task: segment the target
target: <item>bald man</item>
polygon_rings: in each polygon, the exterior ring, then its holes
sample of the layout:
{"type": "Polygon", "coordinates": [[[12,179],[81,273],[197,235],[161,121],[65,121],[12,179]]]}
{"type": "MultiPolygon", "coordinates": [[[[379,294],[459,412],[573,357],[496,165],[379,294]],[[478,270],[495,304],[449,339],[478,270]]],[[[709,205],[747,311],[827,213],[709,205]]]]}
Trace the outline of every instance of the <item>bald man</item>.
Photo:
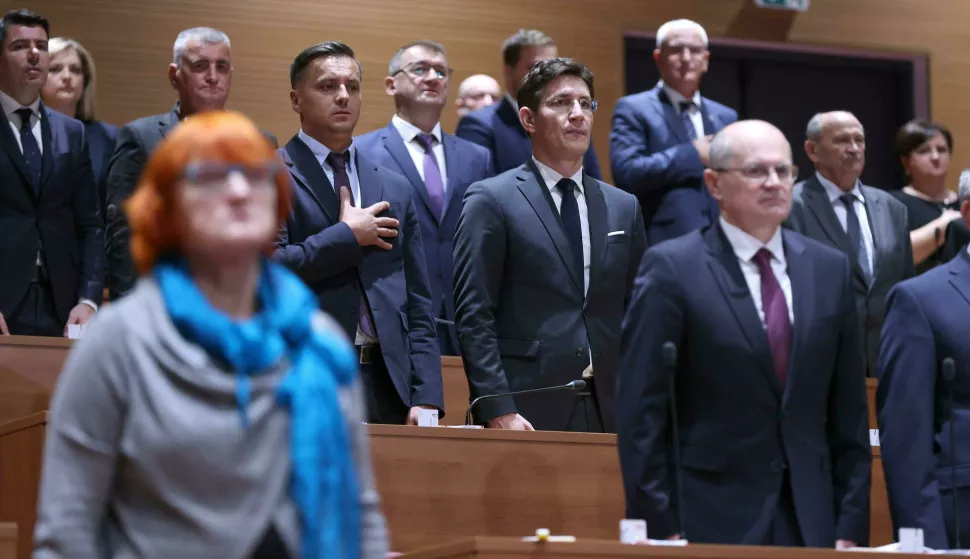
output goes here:
{"type": "Polygon", "coordinates": [[[457,112],[459,119],[468,113],[496,103],[502,96],[501,86],[493,77],[483,74],[476,74],[465,79],[459,86],[456,102],[457,112]]]}
{"type": "Polygon", "coordinates": [[[620,361],[617,371],[616,427],[627,505],[626,518],[645,518],[651,538],[688,538],[690,542],[846,548],[868,540],[870,468],[866,396],[848,259],[843,253],[780,226],[791,208],[792,185],[797,174],[788,142],[777,128],[762,121],[743,121],[726,127],[713,138],[705,181],[721,213],[710,227],[652,246],[643,257],[623,324],[620,361]],[[672,435],[670,393],[675,392],[680,430],[672,435]],[[674,490],[679,474],[683,490],[674,490]]]}
{"type": "Polygon", "coordinates": [[[859,178],[865,166],[865,131],[858,119],[849,112],[838,111],[817,114],[808,123],[804,148],[816,171],[809,179],[795,185],[792,212],[787,226],[809,237],[825,243],[845,253],[852,264],[852,284],[867,376],[876,376],[880,336],[885,315],[885,304],[888,293],[899,282],[915,275],[908,225],[907,207],[883,190],[862,184],[859,178]]]}

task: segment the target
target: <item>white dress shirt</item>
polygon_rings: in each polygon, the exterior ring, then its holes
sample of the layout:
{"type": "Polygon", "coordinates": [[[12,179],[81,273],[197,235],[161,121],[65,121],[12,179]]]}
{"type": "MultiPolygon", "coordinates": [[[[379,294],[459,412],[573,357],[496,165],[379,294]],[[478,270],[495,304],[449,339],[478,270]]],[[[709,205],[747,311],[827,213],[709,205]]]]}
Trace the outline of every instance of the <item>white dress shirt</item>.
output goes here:
{"type": "MultiPolygon", "coordinates": [[[[582,178],[583,168],[581,167],[579,171],[570,178],[576,183],[577,187],[574,191],[578,206],[582,233],[583,261],[584,294],[588,291],[590,262],[590,239],[587,206],[582,178]]],[[[563,198],[562,194],[556,186],[558,182],[564,178],[561,174],[540,162],[533,157],[543,179],[552,196],[557,212],[559,212],[563,198]]]]}
{"type": "Polygon", "coordinates": [[[761,277],[758,266],[753,260],[757,252],[766,247],[772,256],[770,263],[771,268],[783,292],[788,309],[789,320],[794,326],[793,298],[791,284],[787,271],[787,262],[784,251],[781,228],[778,229],[769,241],[765,244],[739,228],[729,223],[721,216],[719,220],[722,228],[738,260],[758,314],[762,321],[762,325],[766,327],[766,323],[761,294],[761,277]]]}
{"type": "MultiPolygon", "coordinates": [[[[413,162],[422,181],[425,181],[424,166],[425,151],[423,146],[418,140],[418,136],[425,134],[422,130],[395,114],[392,118],[392,123],[400,134],[411,156],[413,162]]],[[[443,185],[443,192],[447,193],[447,171],[440,123],[437,123],[431,133],[434,139],[432,150],[437,162],[443,185]]]]}
{"type": "Polygon", "coordinates": [[[40,96],[28,106],[25,107],[4,92],[0,91],[0,104],[12,130],[15,139],[22,153],[23,153],[23,147],[20,135],[20,128],[22,124],[21,117],[15,112],[22,108],[28,108],[32,111],[31,122],[31,132],[35,139],[42,155],[44,147],[42,138],[40,113],[39,109],[40,103],[40,96]]]}
{"type": "MultiPolygon", "coordinates": [[[[853,207],[858,219],[860,226],[870,271],[875,275],[874,262],[874,243],[864,199],[858,179],[852,193],[854,200],[853,207]]],[[[847,232],[847,210],[840,198],[847,193],[817,172],[816,176],[824,188],[843,230],[847,232]]]]}
{"type": "MultiPolygon", "coordinates": [[[[703,119],[703,115],[700,109],[702,99],[699,91],[696,91],[690,100],[695,104],[688,109],[689,117],[694,127],[697,139],[705,137],[703,119]]],[[[681,110],[680,103],[689,100],[682,95],[665,84],[661,81],[662,86],[678,115],[681,115],[681,110]]]]}

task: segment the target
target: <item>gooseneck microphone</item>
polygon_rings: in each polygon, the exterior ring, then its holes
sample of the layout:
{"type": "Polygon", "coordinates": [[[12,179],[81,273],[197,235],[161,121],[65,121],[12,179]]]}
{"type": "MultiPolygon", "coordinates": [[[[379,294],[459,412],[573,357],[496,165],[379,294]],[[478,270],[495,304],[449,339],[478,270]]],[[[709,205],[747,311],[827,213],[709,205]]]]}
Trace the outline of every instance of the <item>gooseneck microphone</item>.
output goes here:
{"type": "Polygon", "coordinates": [[[503,393],[486,395],[475,398],[468,407],[466,414],[466,421],[465,425],[471,425],[473,408],[481,401],[494,398],[513,396],[543,392],[562,391],[573,391],[578,392],[584,390],[587,385],[585,381],[581,380],[575,380],[563,385],[503,393]]]}
{"type": "Polygon", "coordinates": [[[681,463],[679,447],[679,432],[675,380],[678,357],[676,344],[668,340],[662,347],[662,361],[665,373],[669,379],[671,430],[673,440],[672,447],[676,504],[679,534],[681,539],[687,540],[685,528],[683,506],[684,502],[683,493],[681,463]]]}
{"type": "Polygon", "coordinates": [[[949,424],[949,452],[951,484],[953,493],[952,504],[954,543],[953,549],[961,549],[959,507],[957,496],[956,473],[955,459],[956,455],[954,430],[954,396],[953,383],[955,376],[955,362],[953,358],[947,357],[942,360],[941,371],[946,388],[946,417],[949,424]]]}

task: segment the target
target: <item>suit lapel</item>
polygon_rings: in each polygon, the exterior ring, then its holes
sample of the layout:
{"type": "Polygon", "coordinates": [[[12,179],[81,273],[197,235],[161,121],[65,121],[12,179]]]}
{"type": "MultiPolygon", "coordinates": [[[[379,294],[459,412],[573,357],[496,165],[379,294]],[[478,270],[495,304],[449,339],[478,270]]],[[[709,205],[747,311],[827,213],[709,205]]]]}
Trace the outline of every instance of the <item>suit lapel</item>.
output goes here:
{"type": "Polygon", "coordinates": [[[450,212],[455,211],[460,211],[461,205],[461,199],[459,198],[453,209],[453,202],[455,199],[455,194],[459,189],[461,172],[464,168],[464,163],[458,145],[458,141],[456,137],[442,132],[444,147],[445,164],[447,169],[447,180],[443,213],[441,217],[443,223],[450,212]]]}
{"type": "Polygon", "coordinates": [[[31,199],[35,199],[36,195],[24,157],[10,124],[3,111],[0,111],[0,145],[14,165],[22,177],[22,183],[28,192],[31,199]]]}
{"type": "Polygon", "coordinates": [[[705,135],[713,135],[722,128],[720,121],[715,119],[715,117],[709,112],[706,99],[702,98],[700,109],[702,116],[704,131],[705,135]]]}
{"type": "Polygon", "coordinates": [[[161,116],[158,121],[160,138],[164,139],[168,132],[172,130],[180,121],[180,108],[178,103],[176,103],[173,110],[161,116]]]}
{"type": "Polygon", "coordinates": [[[404,176],[410,183],[428,209],[428,213],[438,220],[439,216],[434,215],[427,189],[416,168],[410,153],[403,139],[393,124],[389,124],[382,132],[381,137],[385,147],[392,157],[404,176]]]}
{"type": "Polygon", "coordinates": [[[39,188],[39,195],[43,194],[45,186],[53,172],[54,160],[53,148],[55,144],[55,137],[59,132],[54,129],[50,120],[50,114],[42,102],[39,108],[41,116],[42,152],[42,170],[39,188]]]}
{"type": "Polygon", "coordinates": [[[584,173],[583,178],[584,191],[587,204],[587,214],[590,242],[590,261],[589,284],[587,291],[591,293],[592,288],[598,281],[604,270],[606,254],[606,242],[608,231],[608,212],[604,194],[597,181],[584,173]]]}
{"type": "Polygon", "coordinates": [[[966,303],[970,304],[970,256],[965,248],[960,250],[960,254],[951,260],[948,264],[950,276],[949,282],[965,301],[966,303]]]}
{"type": "MultiPolygon", "coordinates": [[[[360,206],[365,208],[384,200],[384,195],[383,184],[378,174],[378,165],[368,160],[362,156],[359,150],[355,150],[361,201],[360,206]]],[[[403,216],[398,216],[398,220],[403,220],[403,216]]]]}
{"type": "Polygon", "coordinates": [[[847,254],[852,265],[856,278],[866,285],[864,275],[855,256],[855,252],[850,245],[848,236],[843,229],[841,225],[824,188],[814,175],[806,181],[803,193],[806,205],[819,223],[832,244],[847,254]]]}
{"type": "Polygon", "coordinates": [[[875,284],[880,268],[879,258],[881,253],[879,244],[882,239],[889,239],[893,238],[891,218],[887,208],[877,196],[870,194],[870,188],[866,186],[861,186],[872,240],[872,270],[870,285],[875,284]]]}
{"type": "Polygon", "coordinates": [[[656,101],[658,111],[664,116],[669,128],[681,143],[689,143],[689,139],[684,124],[669,98],[663,90],[661,86],[657,86],[657,94],[656,101]]]}
{"type": "Polygon", "coordinates": [[[568,273],[581,296],[584,292],[582,270],[575,270],[571,254],[571,249],[558,214],[554,206],[554,202],[539,173],[530,158],[529,162],[519,168],[516,176],[519,181],[518,188],[530,204],[549,235],[568,273]]]}
{"type": "Polygon", "coordinates": [[[801,351],[806,342],[808,334],[814,319],[816,285],[812,271],[812,264],[803,257],[804,248],[801,242],[786,231],[782,230],[783,239],[790,283],[794,319],[793,330],[793,336],[788,367],[788,376],[784,392],[782,406],[786,403],[797,373],[799,369],[801,351]]]}
{"type": "Polygon", "coordinates": [[[340,212],[339,201],[331,183],[310,149],[298,136],[294,136],[283,149],[285,156],[284,160],[298,185],[305,189],[316,200],[327,216],[331,223],[337,223],[340,218],[340,212]]]}
{"type": "Polygon", "coordinates": [[[708,247],[708,265],[721,289],[730,308],[740,328],[759,364],[764,377],[777,397],[781,397],[782,391],[775,370],[768,338],[756,308],[737,258],[720,225],[711,226],[704,234],[708,247]]]}

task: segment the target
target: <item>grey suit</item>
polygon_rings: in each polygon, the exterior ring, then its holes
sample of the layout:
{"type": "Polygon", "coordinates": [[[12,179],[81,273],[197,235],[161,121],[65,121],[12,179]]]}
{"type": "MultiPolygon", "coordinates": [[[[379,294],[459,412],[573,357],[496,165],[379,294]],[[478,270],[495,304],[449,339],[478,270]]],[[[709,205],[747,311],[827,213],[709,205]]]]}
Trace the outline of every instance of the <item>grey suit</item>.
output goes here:
{"type": "Polygon", "coordinates": [[[860,330],[864,344],[867,376],[875,376],[881,330],[885,315],[885,303],[888,292],[895,284],[914,275],[915,270],[908,228],[907,208],[892,196],[879,189],[863,185],[861,186],[874,245],[872,281],[868,281],[854,254],[848,237],[838,219],[826,191],[814,174],[810,179],[796,184],[794,188],[792,213],[785,225],[809,237],[826,243],[845,252],[853,264],[853,284],[860,330]]]}
{"type": "MultiPolygon", "coordinates": [[[[468,187],[454,240],[456,321],[471,397],[565,384],[580,377],[592,358],[598,402],[604,431],[612,432],[616,365],[618,358],[622,317],[646,242],[641,210],[635,197],[589,176],[583,177],[590,236],[590,277],[585,299],[582,270],[574,270],[569,244],[552,197],[530,159],[529,163],[468,187]]],[[[568,393],[554,393],[485,400],[476,407],[476,421],[481,422],[517,411],[537,429],[566,430],[576,397],[568,393]]]]}

